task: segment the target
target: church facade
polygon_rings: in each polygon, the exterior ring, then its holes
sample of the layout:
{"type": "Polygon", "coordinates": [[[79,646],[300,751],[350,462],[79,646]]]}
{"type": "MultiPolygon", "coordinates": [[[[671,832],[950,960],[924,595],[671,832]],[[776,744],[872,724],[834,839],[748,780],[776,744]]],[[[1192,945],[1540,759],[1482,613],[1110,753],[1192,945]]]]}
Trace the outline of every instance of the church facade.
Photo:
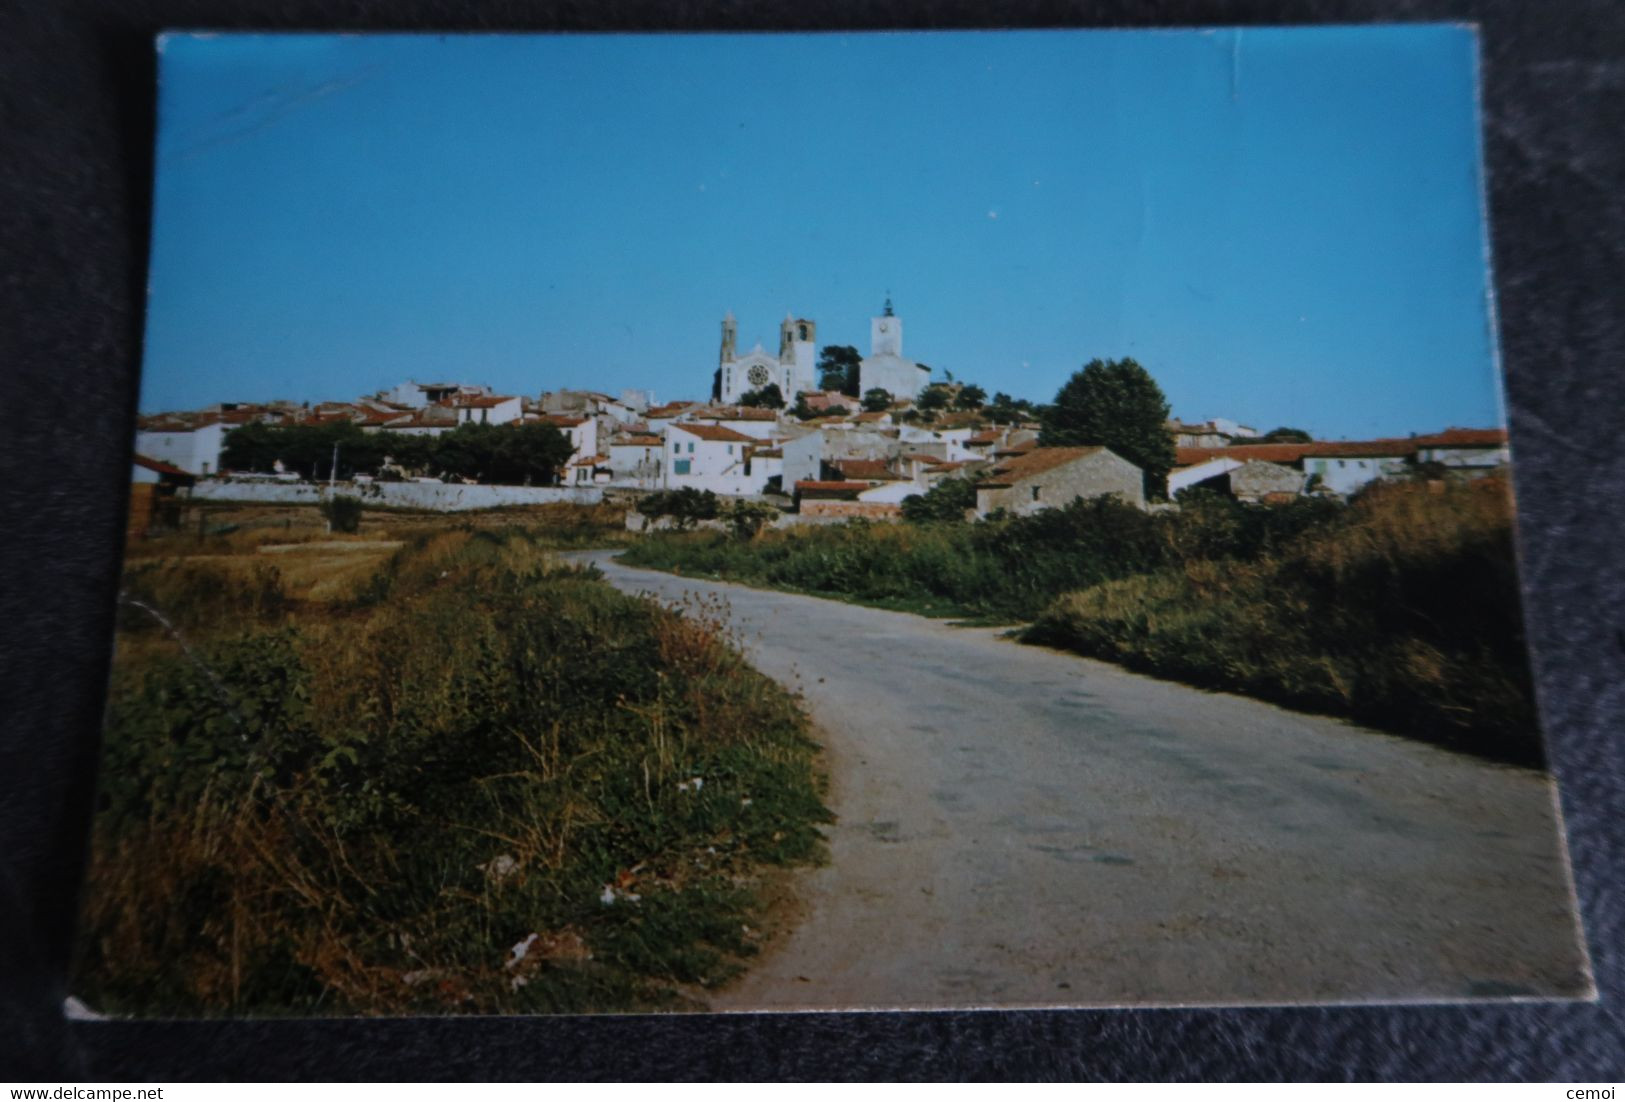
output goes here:
{"type": "MultiPolygon", "coordinates": [[[[770,355],[759,342],[743,356],[737,352],[737,322],[730,310],[723,321],[720,354],[713,389],[713,398],[727,405],[738,404],[744,394],[777,384],[786,406],[794,404],[798,393],[819,391],[816,344],[816,322],[787,314],[781,325],[778,356],[770,355]]],[[[930,369],[902,356],[902,319],[896,316],[888,297],[882,315],[871,318],[871,351],[859,364],[860,394],[875,388],[884,389],[896,399],[913,401],[929,381],[930,369]]]]}
{"type": "Polygon", "coordinates": [[[722,323],[722,339],[714,397],[727,405],[737,404],[743,395],[770,385],[777,385],[787,406],[794,403],[797,393],[818,390],[816,364],[816,323],[806,318],[794,318],[787,314],[781,326],[779,351],[777,357],[770,356],[759,342],[743,356],[737,354],[737,322],[730,310],[722,323]]]}

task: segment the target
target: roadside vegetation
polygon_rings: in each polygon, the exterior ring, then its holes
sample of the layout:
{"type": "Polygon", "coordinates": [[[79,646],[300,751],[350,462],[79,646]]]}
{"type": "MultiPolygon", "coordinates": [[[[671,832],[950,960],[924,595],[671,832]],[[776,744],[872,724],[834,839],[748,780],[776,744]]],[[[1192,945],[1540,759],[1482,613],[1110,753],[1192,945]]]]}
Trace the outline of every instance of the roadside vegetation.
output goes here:
{"type": "Polygon", "coordinates": [[[1536,765],[1542,761],[1516,583],[1509,491],[1504,482],[1375,484],[1347,504],[1316,498],[1273,507],[1247,505],[1206,492],[1186,492],[1176,512],[1147,513],[1105,498],[1027,516],[952,521],[955,503],[916,503],[913,524],[854,523],[764,532],[748,540],[716,532],[652,534],[627,550],[624,562],[926,613],[1024,624],[1023,641],[1061,647],[1164,677],[1336,715],[1500,760],[1536,765]]]}
{"type": "Polygon", "coordinates": [[[174,535],[137,544],[127,563],[73,993],[105,1013],[162,1015],[576,1012],[690,1006],[745,965],[770,928],[771,869],[821,860],[822,784],[805,718],[788,692],[748,667],[727,640],[718,609],[669,610],[611,589],[590,570],[562,564],[546,551],[551,537],[492,518],[412,523],[390,533],[369,516],[356,536],[339,539],[288,522],[280,544],[273,525],[174,535]]]}

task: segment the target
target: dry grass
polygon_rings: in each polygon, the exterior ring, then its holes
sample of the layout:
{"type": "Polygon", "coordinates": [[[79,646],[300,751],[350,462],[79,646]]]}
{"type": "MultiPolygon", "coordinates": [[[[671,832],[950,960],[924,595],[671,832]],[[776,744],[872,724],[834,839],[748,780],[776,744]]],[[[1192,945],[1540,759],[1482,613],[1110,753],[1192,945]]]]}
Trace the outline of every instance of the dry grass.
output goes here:
{"type": "Polygon", "coordinates": [[[740,929],[760,926],[755,885],[764,867],[816,859],[823,809],[804,717],[782,688],[748,668],[703,609],[686,616],[615,592],[587,573],[558,564],[543,537],[444,518],[381,538],[285,540],[286,527],[260,525],[293,548],[263,554],[267,541],[243,536],[238,554],[145,556],[130,561],[125,591],[157,616],[132,606],[118,645],[75,991],[100,1009],[137,1014],[501,1012],[573,1011],[683,1006],[682,987],[721,982],[756,948],[740,929]],[[510,964],[510,948],[534,935],[525,965],[510,964]]]}

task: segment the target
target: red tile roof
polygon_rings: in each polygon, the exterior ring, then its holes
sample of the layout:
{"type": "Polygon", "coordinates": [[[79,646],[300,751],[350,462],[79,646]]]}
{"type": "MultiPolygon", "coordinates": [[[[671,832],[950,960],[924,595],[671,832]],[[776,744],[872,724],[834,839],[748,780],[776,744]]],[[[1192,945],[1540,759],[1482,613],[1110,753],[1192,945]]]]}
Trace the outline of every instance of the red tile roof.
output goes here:
{"type": "Polygon", "coordinates": [[[978,483],[979,486],[994,488],[1009,486],[1022,479],[1034,476],[1106,450],[1101,446],[1034,448],[999,462],[992,470],[988,479],[978,483]]]}
{"type": "Polygon", "coordinates": [[[770,409],[751,407],[714,407],[696,411],[693,415],[695,419],[704,420],[777,421],[778,412],[770,409]]]}
{"type": "Polygon", "coordinates": [[[1393,438],[1365,441],[1319,441],[1305,444],[1299,443],[1236,445],[1208,448],[1176,448],[1176,466],[1190,466],[1215,458],[1226,457],[1243,461],[1258,460],[1288,465],[1297,463],[1306,457],[1355,458],[1400,457],[1414,454],[1417,444],[1414,438],[1393,438]]]}
{"type": "Polygon", "coordinates": [[[679,430],[709,442],[742,442],[750,444],[758,443],[757,439],[721,425],[686,422],[672,425],[672,430],[679,430]]]}
{"type": "Polygon", "coordinates": [[[536,418],[535,423],[551,425],[555,427],[564,428],[576,427],[587,422],[587,417],[572,417],[560,414],[545,414],[536,418]]]}
{"type": "Polygon", "coordinates": [[[830,461],[830,465],[836,469],[848,480],[863,479],[883,481],[904,481],[904,477],[893,472],[888,468],[887,461],[882,459],[836,459],[830,461]]]}
{"type": "Polygon", "coordinates": [[[442,400],[454,408],[493,408],[499,405],[515,400],[515,396],[477,395],[462,394],[442,400]]]}
{"type": "Polygon", "coordinates": [[[1413,442],[1419,447],[1498,447],[1508,444],[1508,431],[1502,428],[1478,429],[1451,427],[1439,433],[1415,437],[1413,442]]]}
{"type": "Polygon", "coordinates": [[[190,478],[196,477],[191,473],[171,464],[136,453],[133,457],[134,464],[157,473],[190,478]]]}
{"type": "Polygon", "coordinates": [[[674,401],[663,405],[650,407],[645,412],[646,417],[654,419],[663,419],[675,416],[686,410],[694,408],[700,403],[689,401],[674,401]]]}

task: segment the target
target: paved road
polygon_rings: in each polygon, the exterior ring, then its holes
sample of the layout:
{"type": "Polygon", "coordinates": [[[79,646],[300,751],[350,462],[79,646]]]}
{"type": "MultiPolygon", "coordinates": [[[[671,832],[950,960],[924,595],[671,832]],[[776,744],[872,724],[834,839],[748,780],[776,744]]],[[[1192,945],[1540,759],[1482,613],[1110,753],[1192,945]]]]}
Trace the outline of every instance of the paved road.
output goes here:
{"type": "Polygon", "coordinates": [[[1577,934],[1551,784],[1542,774],[1492,765],[1339,722],[1131,674],[1111,665],[1008,642],[994,630],[957,628],[920,617],[622,567],[600,553],[590,554],[617,587],[674,602],[691,593],[722,600],[755,666],[800,691],[829,748],[835,813],[828,866],[798,876],[806,918],[716,1002],[717,1009],[1258,1003],[1588,995],[1591,986],[1577,934]]]}

